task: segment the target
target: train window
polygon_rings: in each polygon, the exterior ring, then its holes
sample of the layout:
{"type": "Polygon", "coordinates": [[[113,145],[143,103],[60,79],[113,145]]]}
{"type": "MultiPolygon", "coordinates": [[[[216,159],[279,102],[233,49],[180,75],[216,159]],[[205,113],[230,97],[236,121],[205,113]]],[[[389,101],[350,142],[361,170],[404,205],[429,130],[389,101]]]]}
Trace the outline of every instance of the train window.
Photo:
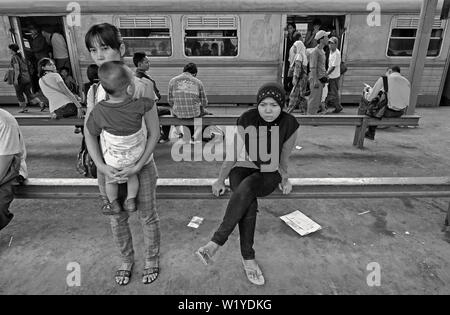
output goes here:
{"type": "Polygon", "coordinates": [[[184,48],[185,56],[194,57],[234,57],[238,55],[238,18],[234,16],[190,16],[184,18],[184,48]]]}
{"type": "Polygon", "coordinates": [[[125,44],[126,48],[125,56],[132,57],[135,52],[145,52],[148,56],[163,57],[167,57],[172,55],[171,25],[169,17],[142,16],[136,17],[119,17],[118,26],[125,44]]]}
{"type": "MultiPolygon", "coordinates": [[[[393,57],[411,57],[413,52],[416,37],[419,23],[419,19],[414,17],[396,17],[393,22],[388,45],[387,55],[393,57]]],[[[439,56],[442,44],[443,36],[445,25],[445,21],[436,18],[433,28],[427,55],[429,57],[435,57],[439,56]]]]}

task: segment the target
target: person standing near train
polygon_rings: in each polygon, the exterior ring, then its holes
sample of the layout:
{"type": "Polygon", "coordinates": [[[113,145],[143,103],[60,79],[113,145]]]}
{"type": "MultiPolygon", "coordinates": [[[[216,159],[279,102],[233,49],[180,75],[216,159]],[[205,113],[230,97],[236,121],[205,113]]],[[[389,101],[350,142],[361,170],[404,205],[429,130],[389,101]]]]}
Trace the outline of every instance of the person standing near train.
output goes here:
{"type": "MultiPolygon", "coordinates": [[[[159,89],[157,88],[156,81],[150,77],[147,72],[150,68],[150,62],[148,58],[144,52],[136,52],[133,56],[133,62],[136,67],[135,76],[139,78],[144,78],[151,81],[153,85],[154,91],[159,102],[160,98],[161,100],[161,95],[159,89]]],[[[161,126],[161,134],[158,143],[162,144],[167,142],[170,140],[169,137],[171,126],[161,126]]],[[[157,106],[158,116],[167,115],[171,115],[170,109],[161,106],[157,106]]]]}
{"type": "MultiPolygon", "coordinates": [[[[156,209],[156,187],[158,175],[152,152],[159,138],[159,121],[155,105],[151,110],[145,114],[145,121],[152,121],[150,125],[143,124],[147,131],[147,142],[144,156],[148,157],[145,163],[136,167],[119,170],[107,166],[103,160],[98,138],[90,134],[86,127],[85,134],[86,144],[90,155],[97,167],[98,181],[102,203],[102,212],[109,215],[113,238],[120,254],[121,264],[115,275],[115,280],[118,285],[127,285],[130,281],[135,258],[131,232],[129,224],[129,213],[121,210],[118,214],[113,214],[105,191],[105,176],[116,178],[125,178],[137,174],[139,181],[139,189],[137,199],[137,211],[142,226],[145,251],[144,269],[142,275],[142,283],[149,284],[156,280],[160,272],[159,266],[160,244],[160,232],[159,219],[156,209]]],[[[121,61],[126,49],[119,31],[115,26],[108,23],[100,23],[92,26],[85,35],[85,44],[94,62],[99,67],[107,61],[121,61]]],[[[155,103],[156,97],[150,81],[133,77],[135,87],[133,95],[134,100],[145,97],[155,103]]],[[[88,108],[85,119],[85,124],[97,103],[106,99],[106,93],[101,85],[93,85],[88,92],[87,101],[88,108]]],[[[126,194],[126,187],[122,184],[119,188],[119,198],[123,198],[126,194]]]]}
{"type": "Polygon", "coordinates": [[[322,23],[320,19],[315,19],[312,24],[312,30],[307,33],[305,40],[305,44],[306,48],[315,48],[318,44],[318,42],[316,38],[315,38],[317,33],[319,32],[322,25],[322,23]]]}
{"type": "Polygon", "coordinates": [[[338,42],[338,37],[333,37],[329,40],[330,54],[328,61],[328,67],[327,74],[329,79],[328,82],[328,94],[325,101],[327,107],[334,107],[334,111],[331,113],[337,113],[342,112],[343,108],[340,102],[340,95],[339,90],[340,86],[341,66],[341,54],[338,48],[337,50],[338,42]]]}
{"type": "Polygon", "coordinates": [[[301,114],[306,114],[307,108],[307,101],[305,97],[308,77],[307,72],[307,68],[308,62],[306,52],[306,48],[303,44],[301,34],[297,32],[294,37],[298,39],[294,44],[291,49],[292,56],[290,58],[290,63],[291,65],[290,72],[292,72],[292,78],[293,87],[291,93],[289,97],[289,105],[286,111],[291,114],[298,105],[301,114]]]}
{"type": "MultiPolygon", "coordinates": [[[[48,43],[52,48],[52,58],[54,59],[57,70],[59,72],[64,68],[71,69],[67,44],[64,38],[64,36],[59,33],[50,31],[51,30],[44,29],[41,34],[46,38],[48,43]]],[[[69,72],[70,74],[70,69],[69,72]]]]}
{"type": "Polygon", "coordinates": [[[310,72],[309,76],[310,88],[311,91],[308,102],[307,113],[309,115],[316,115],[319,111],[322,105],[322,96],[324,85],[328,80],[326,68],[325,69],[326,58],[324,50],[324,47],[328,44],[330,32],[326,32],[321,30],[316,33],[315,38],[318,44],[311,53],[309,57],[310,67],[310,72]]]}
{"type": "Polygon", "coordinates": [[[289,70],[290,66],[289,61],[290,50],[294,43],[295,43],[294,34],[296,31],[296,27],[295,23],[288,23],[285,30],[285,40],[286,44],[285,48],[284,65],[284,88],[287,94],[291,91],[292,87],[292,76],[289,76],[289,70]]]}
{"type": "Polygon", "coordinates": [[[31,25],[30,27],[31,37],[30,45],[36,61],[36,65],[42,58],[50,58],[51,47],[48,44],[45,38],[42,34],[39,28],[35,25],[31,25]]]}
{"type": "Polygon", "coordinates": [[[39,104],[42,112],[44,109],[44,104],[41,100],[36,97],[34,97],[31,91],[31,78],[27,63],[26,61],[19,51],[19,46],[16,44],[10,44],[8,47],[10,51],[12,57],[11,58],[10,66],[14,71],[13,85],[15,89],[16,95],[21,109],[18,113],[24,113],[28,111],[27,104],[39,104]]]}

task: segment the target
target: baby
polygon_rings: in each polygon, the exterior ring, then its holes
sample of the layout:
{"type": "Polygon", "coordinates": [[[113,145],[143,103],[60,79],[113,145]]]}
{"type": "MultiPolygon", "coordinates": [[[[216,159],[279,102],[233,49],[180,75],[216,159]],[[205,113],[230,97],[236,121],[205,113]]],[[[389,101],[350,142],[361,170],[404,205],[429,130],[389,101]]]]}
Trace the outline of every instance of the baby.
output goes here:
{"type": "MultiPolygon", "coordinates": [[[[147,138],[146,131],[141,127],[144,114],[152,109],[153,105],[151,99],[143,98],[133,101],[134,86],[132,74],[121,61],[111,61],[101,65],[98,74],[100,82],[107,95],[107,100],[99,102],[92,111],[87,122],[87,127],[90,133],[96,136],[100,135],[102,152],[106,164],[118,170],[134,166],[144,154],[147,138]]],[[[117,178],[106,178],[106,193],[114,213],[120,212],[122,208],[118,201],[118,184],[127,182],[127,198],[122,207],[128,211],[136,211],[136,198],[139,188],[139,182],[136,174],[127,178],[118,180],[117,178]]]]}

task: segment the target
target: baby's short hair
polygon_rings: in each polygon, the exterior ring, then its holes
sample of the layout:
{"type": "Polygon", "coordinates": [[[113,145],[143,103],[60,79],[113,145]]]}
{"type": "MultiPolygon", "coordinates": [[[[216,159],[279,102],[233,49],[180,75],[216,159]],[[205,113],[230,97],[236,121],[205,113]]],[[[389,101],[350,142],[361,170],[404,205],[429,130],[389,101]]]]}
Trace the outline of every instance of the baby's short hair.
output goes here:
{"type": "Polygon", "coordinates": [[[101,84],[105,91],[109,94],[115,96],[125,92],[128,87],[131,83],[132,78],[129,72],[122,61],[110,61],[102,64],[98,71],[98,76],[101,84]]]}

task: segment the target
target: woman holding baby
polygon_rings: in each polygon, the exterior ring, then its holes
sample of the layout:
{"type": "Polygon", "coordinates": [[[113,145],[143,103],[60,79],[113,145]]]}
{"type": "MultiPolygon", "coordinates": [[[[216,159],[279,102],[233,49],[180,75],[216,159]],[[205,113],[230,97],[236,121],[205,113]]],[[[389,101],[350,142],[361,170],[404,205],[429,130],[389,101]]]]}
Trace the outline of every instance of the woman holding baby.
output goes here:
{"type": "Polygon", "coordinates": [[[153,157],[153,151],[159,139],[159,122],[155,102],[156,98],[152,85],[133,76],[131,70],[121,62],[125,47],[118,29],[108,22],[91,26],[85,37],[86,46],[94,62],[102,71],[101,83],[90,88],[87,97],[87,111],[85,121],[85,134],[87,148],[98,170],[98,180],[102,203],[102,213],[109,215],[114,241],[119,250],[122,263],[115,275],[115,282],[120,285],[127,285],[130,281],[135,261],[132,237],[128,221],[130,212],[137,210],[143,230],[145,250],[145,257],[142,281],[145,285],[154,282],[159,274],[160,225],[155,203],[158,172],[153,157]],[[131,151],[122,145],[128,145],[131,138],[135,145],[131,151]],[[113,121],[118,118],[124,125],[117,126],[113,121]],[[134,153],[125,155],[124,151],[134,153]]]}

